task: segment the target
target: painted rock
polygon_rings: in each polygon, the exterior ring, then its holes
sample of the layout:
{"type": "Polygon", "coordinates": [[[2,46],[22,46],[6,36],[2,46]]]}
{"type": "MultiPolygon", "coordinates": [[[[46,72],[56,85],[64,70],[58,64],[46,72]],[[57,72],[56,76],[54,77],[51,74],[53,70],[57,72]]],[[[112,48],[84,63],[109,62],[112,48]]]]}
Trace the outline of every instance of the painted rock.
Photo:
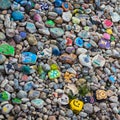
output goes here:
{"type": "Polygon", "coordinates": [[[4,65],[6,73],[8,74],[12,74],[16,71],[15,70],[14,66],[10,63],[5,63],[4,65]]]}
{"type": "Polygon", "coordinates": [[[26,32],[21,31],[19,35],[20,35],[22,39],[25,39],[27,35],[26,32]]]}
{"type": "Polygon", "coordinates": [[[21,104],[22,103],[21,99],[17,98],[13,98],[12,101],[12,103],[17,104],[21,104]]]}
{"type": "Polygon", "coordinates": [[[103,26],[106,28],[110,28],[113,24],[114,23],[110,20],[106,19],[103,21],[103,26]]]}
{"type": "Polygon", "coordinates": [[[35,25],[33,23],[29,22],[27,22],[26,29],[31,33],[35,33],[37,31],[35,25]]]}
{"type": "Polygon", "coordinates": [[[109,40],[110,40],[110,34],[106,33],[104,33],[103,36],[104,39],[109,40]]]}
{"type": "Polygon", "coordinates": [[[104,56],[96,55],[94,58],[93,56],[92,63],[95,67],[103,67],[105,64],[105,58],[102,57],[104,56]]]}
{"type": "Polygon", "coordinates": [[[22,55],[22,63],[29,64],[35,64],[37,59],[37,55],[30,52],[23,52],[22,55]]]}
{"type": "Polygon", "coordinates": [[[102,90],[97,90],[96,93],[96,99],[99,100],[107,99],[107,95],[106,91],[102,90]]]}
{"type": "Polygon", "coordinates": [[[52,71],[48,72],[48,77],[51,79],[56,79],[56,78],[60,77],[61,74],[59,70],[50,70],[52,71]]]}
{"type": "Polygon", "coordinates": [[[44,101],[41,99],[33,99],[31,102],[34,107],[39,108],[43,108],[44,104],[44,101]]]}
{"type": "Polygon", "coordinates": [[[65,53],[60,56],[60,60],[61,62],[66,63],[73,64],[75,61],[77,57],[75,54],[70,54],[70,55],[65,53]]]}
{"type": "Polygon", "coordinates": [[[14,56],[15,51],[13,46],[10,45],[6,43],[4,45],[4,43],[0,45],[0,53],[4,54],[5,55],[9,55],[14,56]]]}
{"type": "Polygon", "coordinates": [[[38,22],[41,22],[42,20],[41,16],[39,14],[35,14],[34,16],[34,20],[38,22]]]}
{"type": "Polygon", "coordinates": [[[109,49],[110,47],[110,41],[104,39],[100,39],[102,40],[99,40],[98,44],[100,48],[109,49]]]}
{"type": "Polygon", "coordinates": [[[3,64],[5,62],[6,58],[4,55],[0,54],[0,64],[3,64]]]}
{"type": "Polygon", "coordinates": [[[80,63],[84,66],[88,66],[86,67],[92,68],[91,63],[92,63],[89,55],[84,54],[80,54],[82,55],[79,55],[79,59],[80,63]]]}
{"type": "Polygon", "coordinates": [[[72,22],[75,24],[79,24],[80,23],[80,19],[76,17],[72,17],[72,22]]]}
{"type": "Polygon", "coordinates": [[[61,7],[62,5],[62,0],[55,0],[54,3],[56,7],[61,7]]]}
{"type": "Polygon", "coordinates": [[[65,94],[61,94],[63,95],[59,98],[58,99],[58,103],[62,104],[60,105],[65,105],[69,104],[69,99],[67,95],[65,94]]]}
{"type": "Polygon", "coordinates": [[[67,2],[63,2],[62,5],[62,7],[64,11],[68,11],[71,5],[69,5],[71,4],[67,2]]]}
{"type": "Polygon", "coordinates": [[[49,8],[49,4],[45,2],[41,2],[40,5],[40,10],[48,10],[49,8]]]}
{"type": "Polygon", "coordinates": [[[55,25],[54,21],[51,20],[47,20],[45,23],[46,26],[49,27],[54,27],[55,25]]]}
{"type": "Polygon", "coordinates": [[[50,33],[53,38],[55,38],[60,37],[64,35],[64,33],[63,29],[59,28],[50,28],[50,33]]]}
{"type": "Polygon", "coordinates": [[[13,13],[12,11],[12,18],[16,21],[20,21],[24,19],[24,14],[22,12],[18,11],[14,11],[13,13]]]}
{"type": "Polygon", "coordinates": [[[61,8],[54,8],[54,10],[58,15],[62,15],[63,11],[63,9],[61,8]]]}
{"type": "Polygon", "coordinates": [[[52,54],[56,56],[59,56],[60,55],[60,51],[58,47],[54,47],[52,50],[52,54]]]}
{"type": "Polygon", "coordinates": [[[1,102],[10,100],[10,93],[6,92],[8,91],[4,91],[0,93],[0,100],[1,102]]]}
{"type": "Polygon", "coordinates": [[[80,47],[83,47],[83,40],[79,37],[78,36],[75,40],[75,44],[80,47]]]}
{"type": "Polygon", "coordinates": [[[0,9],[4,9],[2,10],[10,8],[11,4],[11,1],[9,0],[0,0],[0,9]]]}
{"type": "Polygon", "coordinates": [[[7,114],[10,113],[13,108],[13,105],[9,104],[7,104],[3,106],[2,111],[3,114],[7,114]]]}
{"type": "Polygon", "coordinates": [[[67,42],[66,43],[67,46],[72,46],[73,40],[69,38],[66,38],[67,42]]]}
{"type": "Polygon", "coordinates": [[[95,102],[95,98],[91,96],[86,96],[82,98],[83,102],[85,103],[89,103],[93,104],[95,102]]]}
{"type": "Polygon", "coordinates": [[[52,55],[52,48],[45,48],[41,53],[40,50],[37,54],[38,57],[41,58],[46,58],[47,59],[51,57],[52,55]]]}
{"type": "Polygon", "coordinates": [[[23,73],[28,75],[29,73],[30,75],[30,70],[31,70],[29,66],[27,66],[23,65],[22,67],[21,65],[21,70],[23,73]]]}
{"type": "Polygon", "coordinates": [[[115,83],[116,79],[116,77],[112,75],[109,77],[109,81],[112,83],[115,83]]]}
{"type": "Polygon", "coordinates": [[[70,103],[70,107],[72,111],[73,109],[73,113],[74,111],[77,115],[82,109],[84,104],[82,101],[75,99],[73,99],[70,103]]]}
{"type": "Polygon", "coordinates": [[[66,52],[69,53],[75,53],[75,48],[71,46],[70,47],[66,47],[66,52]]]}
{"type": "Polygon", "coordinates": [[[92,44],[88,42],[84,42],[84,46],[86,49],[90,49],[92,45],[90,45],[92,44]]]}

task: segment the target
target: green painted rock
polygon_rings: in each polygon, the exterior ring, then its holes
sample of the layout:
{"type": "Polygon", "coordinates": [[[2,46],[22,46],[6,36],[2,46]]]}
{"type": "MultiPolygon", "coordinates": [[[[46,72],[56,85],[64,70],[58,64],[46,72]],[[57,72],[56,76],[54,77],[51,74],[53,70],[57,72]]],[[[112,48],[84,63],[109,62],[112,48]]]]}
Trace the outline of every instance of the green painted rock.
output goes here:
{"type": "Polygon", "coordinates": [[[54,27],[55,25],[54,21],[51,20],[47,20],[45,23],[46,26],[49,27],[54,27]]]}
{"type": "Polygon", "coordinates": [[[14,98],[13,97],[12,102],[16,104],[21,104],[23,102],[18,98],[14,98]]]}
{"type": "Polygon", "coordinates": [[[30,74],[30,67],[28,66],[22,66],[22,72],[25,74],[30,74]]]}
{"type": "Polygon", "coordinates": [[[1,103],[2,101],[6,101],[10,100],[10,94],[6,91],[4,91],[0,93],[0,99],[1,103]]]}
{"type": "Polygon", "coordinates": [[[9,55],[14,56],[15,51],[13,46],[10,45],[6,43],[5,44],[1,44],[0,47],[0,53],[4,54],[5,55],[9,55]]]}
{"type": "Polygon", "coordinates": [[[48,77],[51,79],[55,79],[59,77],[61,76],[59,75],[61,75],[59,70],[52,70],[48,73],[48,77]]]}
{"type": "Polygon", "coordinates": [[[0,9],[4,9],[2,10],[10,8],[11,4],[10,0],[0,0],[0,9]]]}

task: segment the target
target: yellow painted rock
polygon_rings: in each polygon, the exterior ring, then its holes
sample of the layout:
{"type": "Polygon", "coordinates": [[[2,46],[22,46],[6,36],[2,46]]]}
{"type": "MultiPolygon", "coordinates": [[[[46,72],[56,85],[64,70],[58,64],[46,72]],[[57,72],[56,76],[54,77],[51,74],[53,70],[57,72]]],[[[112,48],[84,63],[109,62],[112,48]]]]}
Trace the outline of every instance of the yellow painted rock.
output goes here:
{"type": "Polygon", "coordinates": [[[111,35],[112,33],[113,35],[112,28],[111,30],[110,28],[106,30],[107,33],[111,35]]]}
{"type": "Polygon", "coordinates": [[[72,111],[73,109],[73,112],[77,114],[82,110],[84,103],[82,101],[75,99],[73,99],[70,103],[70,107],[72,111]]]}

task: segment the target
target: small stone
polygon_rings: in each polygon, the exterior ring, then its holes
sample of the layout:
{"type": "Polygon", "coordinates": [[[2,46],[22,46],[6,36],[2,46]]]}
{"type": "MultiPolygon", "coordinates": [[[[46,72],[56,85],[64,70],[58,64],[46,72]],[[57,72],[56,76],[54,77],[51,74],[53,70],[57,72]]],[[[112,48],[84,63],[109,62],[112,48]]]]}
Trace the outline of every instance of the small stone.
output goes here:
{"type": "Polygon", "coordinates": [[[56,120],[56,117],[54,116],[50,116],[49,115],[48,120],[56,120]]]}
{"type": "Polygon", "coordinates": [[[77,56],[78,55],[87,53],[87,49],[83,48],[78,48],[76,52],[77,56]]]}
{"type": "Polygon", "coordinates": [[[48,72],[48,77],[51,79],[55,79],[59,77],[61,76],[59,75],[61,75],[59,70],[50,70],[52,71],[48,72]]]}
{"type": "Polygon", "coordinates": [[[35,99],[31,101],[32,105],[37,108],[43,108],[44,102],[42,99],[35,99]]]}
{"type": "Polygon", "coordinates": [[[103,26],[106,28],[110,28],[113,24],[113,22],[107,19],[106,18],[103,22],[103,26]]]}
{"type": "Polygon", "coordinates": [[[54,10],[58,15],[62,15],[63,11],[63,9],[61,8],[54,8],[54,10]]]}
{"type": "Polygon", "coordinates": [[[30,70],[31,70],[29,66],[27,66],[23,65],[22,67],[21,65],[21,70],[24,74],[29,75],[30,74],[30,70]]]}
{"type": "Polygon", "coordinates": [[[55,47],[52,49],[52,54],[56,56],[59,56],[60,55],[60,51],[59,48],[55,47]]]}
{"type": "Polygon", "coordinates": [[[27,92],[31,90],[33,87],[33,82],[31,81],[32,82],[27,82],[24,86],[24,90],[27,92]]]}
{"type": "Polygon", "coordinates": [[[0,100],[1,102],[10,100],[10,93],[6,92],[8,91],[4,91],[0,93],[0,100]]]}
{"type": "Polygon", "coordinates": [[[0,53],[1,53],[5,55],[9,55],[14,56],[15,50],[14,52],[14,47],[6,43],[7,44],[1,44],[0,47],[0,53]]]}
{"type": "Polygon", "coordinates": [[[83,112],[79,112],[81,113],[79,115],[84,118],[87,117],[87,113],[83,112]]]}
{"type": "Polygon", "coordinates": [[[120,16],[117,12],[113,12],[110,14],[113,22],[119,22],[120,20],[120,16]]]}
{"type": "Polygon", "coordinates": [[[22,56],[21,60],[22,58],[22,63],[29,64],[35,64],[37,59],[37,55],[30,52],[24,52],[23,51],[22,56]]]}
{"type": "Polygon", "coordinates": [[[21,31],[19,35],[20,35],[22,39],[25,39],[27,35],[26,32],[21,31]]]}
{"type": "Polygon", "coordinates": [[[63,20],[63,21],[68,22],[71,20],[72,16],[71,12],[69,11],[67,12],[63,12],[62,16],[63,20]]]}
{"type": "Polygon", "coordinates": [[[62,37],[60,36],[64,35],[64,33],[63,29],[59,28],[50,28],[50,33],[53,38],[62,37]]]}
{"type": "Polygon", "coordinates": [[[10,8],[11,4],[11,1],[9,0],[0,0],[0,9],[4,9],[2,10],[10,8]]]}
{"type": "Polygon", "coordinates": [[[0,64],[3,64],[5,62],[6,58],[4,55],[0,54],[0,64]]]}
{"type": "Polygon", "coordinates": [[[11,38],[15,36],[15,30],[13,29],[6,29],[6,35],[11,38]]]}
{"type": "Polygon", "coordinates": [[[35,33],[36,32],[36,28],[34,24],[35,23],[27,22],[26,29],[31,33],[35,33]]]}
{"type": "Polygon", "coordinates": [[[54,27],[55,25],[54,21],[51,20],[47,20],[45,23],[46,26],[49,27],[54,27]]]}
{"type": "Polygon", "coordinates": [[[39,14],[35,14],[34,16],[34,20],[38,22],[41,22],[42,20],[41,16],[39,14]]]}
{"type": "Polygon", "coordinates": [[[6,39],[6,37],[4,33],[2,32],[0,32],[0,41],[2,41],[6,39]]]}
{"type": "Polygon", "coordinates": [[[18,11],[14,11],[13,13],[12,11],[12,17],[14,20],[15,21],[20,21],[24,19],[24,16],[22,12],[18,11]]]}
{"type": "Polygon", "coordinates": [[[80,47],[83,47],[83,40],[80,38],[78,36],[75,40],[75,44],[80,47]]]}
{"type": "Polygon", "coordinates": [[[72,22],[75,24],[79,24],[80,23],[80,19],[76,17],[72,17],[72,22]]]}
{"type": "Polygon", "coordinates": [[[7,114],[10,113],[13,108],[13,105],[9,104],[7,104],[3,106],[2,111],[3,114],[7,114]]]}
{"type": "Polygon", "coordinates": [[[103,39],[101,39],[98,44],[100,48],[109,49],[110,47],[110,41],[103,39]]]}
{"type": "Polygon", "coordinates": [[[109,35],[113,34],[112,29],[108,28],[110,29],[107,29],[106,31],[109,35]]]}
{"type": "Polygon", "coordinates": [[[111,96],[109,99],[111,102],[116,103],[118,102],[118,97],[116,96],[111,96]]]}
{"type": "Polygon", "coordinates": [[[23,102],[18,98],[13,98],[12,101],[14,104],[21,104],[23,102]]]}
{"type": "Polygon", "coordinates": [[[100,108],[96,106],[94,106],[94,111],[95,113],[101,110],[100,109],[100,108]]]}
{"type": "Polygon", "coordinates": [[[22,41],[22,37],[20,35],[16,35],[15,34],[14,39],[16,43],[20,43],[22,41]]]}
{"type": "Polygon", "coordinates": [[[90,35],[88,31],[86,31],[82,30],[82,31],[78,33],[78,35],[80,38],[84,38],[85,39],[89,38],[90,35]]]}
{"type": "Polygon", "coordinates": [[[93,108],[92,104],[88,103],[84,104],[84,111],[89,114],[93,113],[93,108]]]}
{"type": "Polygon", "coordinates": [[[71,46],[72,47],[66,47],[66,52],[70,54],[71,53],[75,53],[75,48],[71,46]]]}
{"type": "Polygon", "coordinates": [[[71,54],[69,55],[65,53],[61,55],[60,58],[61,62],[66,63],[73,64],[75,61],[77,56],[75,54],[71,54]]]}
{"type": "Polygon", "coordinates": [[[27,37],[28,43],[31,45],[37,45],[37,41],[36,37],[32,34],[29,34],[27,37]]]}
{"type": "Polygon", "coordinates": [[[29,95],[28,95],[30,99],[34,99],[39,97],[40,96],[40,92],[35,90],[30,90],[29,95]]]}

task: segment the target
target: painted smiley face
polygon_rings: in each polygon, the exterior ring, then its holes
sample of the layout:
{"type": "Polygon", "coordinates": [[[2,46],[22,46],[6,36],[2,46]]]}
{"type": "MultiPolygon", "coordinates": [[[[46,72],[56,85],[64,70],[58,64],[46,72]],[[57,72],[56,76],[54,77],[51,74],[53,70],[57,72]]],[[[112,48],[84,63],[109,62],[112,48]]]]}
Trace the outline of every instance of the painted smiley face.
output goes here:
{"type": "Polygon", "coordinates": [[[70,103],[70,108],[74,111],[72,112],[78,113],[82,110],[83,106],[83,102],[79,100],[75,99],[73,99],[70,103]]]}

